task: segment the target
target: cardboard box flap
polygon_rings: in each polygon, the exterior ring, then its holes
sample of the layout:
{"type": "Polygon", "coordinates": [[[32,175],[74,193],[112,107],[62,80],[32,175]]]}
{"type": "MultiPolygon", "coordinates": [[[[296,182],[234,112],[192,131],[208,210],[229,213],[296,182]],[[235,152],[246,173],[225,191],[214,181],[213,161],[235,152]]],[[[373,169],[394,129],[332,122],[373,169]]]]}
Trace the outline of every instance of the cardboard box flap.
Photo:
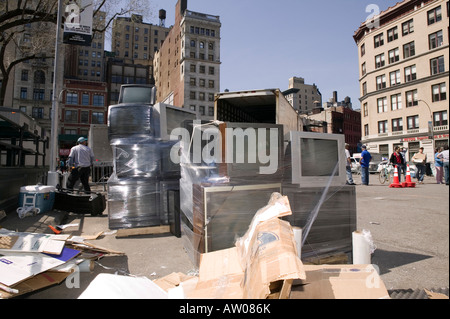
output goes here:
{"type": "Polygon", "coordinates": [[[301,280],[300,285],[294,284],[291,294],[291,299],[388,299],[389,295],[385,286],[373,265],[305,265],[306,280],[301,280]]]}
{"type": "Polygon", "coordinates": [[[256,228],[256,235],[250,243],[250,254],[246,256],[246,268],[245,279],[243,287],[244,291],[244,298],[266,298],[270,293],[269,287],[271,283],[281,280],[294,279],[305,279],[306,275],[301,261],[297,256],[295,243],[291,226],[288,222],[275,218],[259,224],[256,228]]]}
{"type": "Polygon", "coordinates": [[[199,280],[196,289],[188,296],[191,298],[203,298],[226,299],[241,299],[243,294],[241,284],[244,276],[244,272],[240,264],[237,252],[237,248],[233,246],[233,248],[221,250],[201,255],[199,271],[199,280]]]}
{"type": "Polygon", "coordinates": [[[273,193],[268,205],[258,211],[245,235],[236,242],[236,247],[219,251],[208,253],[201,256],[199,272],[199,282],[192,296],[196,298],[249,298],[256,299],[267,298],[271,293],[270,287],[274,282],[293,279],[306,279],[302,263],[297,254],[292,228],[288,222],[281,220],[277,217],[285,216],[291,213],[288,199],[278,193],[273,193]]]}

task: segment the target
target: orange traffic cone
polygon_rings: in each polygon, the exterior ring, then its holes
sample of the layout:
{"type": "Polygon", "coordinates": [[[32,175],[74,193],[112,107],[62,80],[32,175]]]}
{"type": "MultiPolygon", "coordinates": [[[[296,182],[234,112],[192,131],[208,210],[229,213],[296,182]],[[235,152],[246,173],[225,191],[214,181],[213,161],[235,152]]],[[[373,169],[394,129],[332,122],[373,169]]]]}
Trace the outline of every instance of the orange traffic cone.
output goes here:
{"type": "Polygon", "coordinates": [[[407,170],[405,180],[406,181],[402,183],[403,188],[404,187],[415,187],[416,183],[411,181],[410,168],[408,163],[407,166],[407,170]]]}
{"type": "Polygon", "coordinates": [[[397,166],[395,166],[394,175],[393,183],[389,185],[389,187],[394,188],[402,188],[403,186],[399,181],[398,173],[397,168],[397,166]]]}

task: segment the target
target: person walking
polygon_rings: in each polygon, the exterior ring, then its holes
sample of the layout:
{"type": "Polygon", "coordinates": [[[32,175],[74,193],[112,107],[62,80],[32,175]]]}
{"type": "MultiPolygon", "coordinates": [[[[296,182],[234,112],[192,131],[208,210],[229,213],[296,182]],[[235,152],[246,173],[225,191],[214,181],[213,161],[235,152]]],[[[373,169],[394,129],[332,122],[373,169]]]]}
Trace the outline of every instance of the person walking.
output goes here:
{"type": "Polygon", "coordinates": [[[423,181],[425,173],[426,167],[427,156],[424,152],[423,154],[424,148],[420,146],[419,152],[415,154],[412,158],[412,159],[415,164],[417,168],[417,179],[420,184],[423,184],[423,181]]]}
{"type": "Polygon", "coordinates": [[[449,167],[449,147],[447,144],[444,148],[444,151],[440,152],[437,156],[438,158],[442,159],[443,163],[444,173],[445,184],[448,185],[449,185],[449,174],[450,176],[449,167]]]}
{"type": "Polygon", "coordinates": [[[439,158],[438,157],[439,153],[443,151],[443,149],[441,146],[440,148],[436,148],[435,153],[435,162],[436,176],[436,180],[437,184],[443,184],[443,160],[439,158]]]}
{"type": "Polygon", "coordinates": [[[404,163],[402,168],[404,176],[406,177],[407,169],[407,163],[408,163],[406,155],[407,151],[407,148],[403,147],[401,151],[400,152],[401,156],[402,155],[404,163]]]}
{"type": "Polygon", "coordinates": [[[67,188],[72,190],[76,182],[80,179],[86,193],[90,193],[91,189],[90,190],[89,182],[90,168],[93,163],[94,159],[94,155],[92,150],[87,146],[87,138],[81,137],[77,140],[77,145],[72,148],[69,155],[68,162],[70,173],[67,183],[67,188]]]}
{"type": "Polygon", "coordinates": [[[370,152],[367,151],[366,145],[362,145],[361,147],[363,151],[362,151],[360,160],[361,168],[361,173],[362,185],[364,185],[368,186],[369,184],[369,167],[370,161],[372,157],[370,153],[370,152]]]}
{"type": "MultiPolygon", "coordinates": [[[[400,147],[397,146],[391,156],[389,161],[394,167],[397,166],[397,170],[398,174],[399,182],[401,182],[401,175],[403,170],[403,166],[405,165],[404,159],[401,153],[400,152],[400,147]]],[[[404,177],[406,175],[405,173],[404,177]]]]}
{"type": "Polygon", "coordinates": [[[346,168],[347,180],[346,184],[349,185],[356,185],[353,180],[352,176],[351,165],[351,157],[349,149],[349,144],[346,143],[345,146],[346,164],[346,168]]]}

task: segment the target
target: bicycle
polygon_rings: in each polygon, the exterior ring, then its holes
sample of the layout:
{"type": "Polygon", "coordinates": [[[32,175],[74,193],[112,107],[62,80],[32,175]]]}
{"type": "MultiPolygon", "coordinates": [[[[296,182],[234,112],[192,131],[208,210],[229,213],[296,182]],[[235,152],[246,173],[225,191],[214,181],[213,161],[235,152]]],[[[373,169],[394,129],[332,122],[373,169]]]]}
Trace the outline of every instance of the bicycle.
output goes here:
{"type": "Polygon", "coordinates": [[[387,164],[389,165],[385,165],[381,170],[379,174],[379,180],[381,184],[384,184],[386,182],[390,182],[392,173],[393,173],[394,169],[392,164],[387,164]]]}

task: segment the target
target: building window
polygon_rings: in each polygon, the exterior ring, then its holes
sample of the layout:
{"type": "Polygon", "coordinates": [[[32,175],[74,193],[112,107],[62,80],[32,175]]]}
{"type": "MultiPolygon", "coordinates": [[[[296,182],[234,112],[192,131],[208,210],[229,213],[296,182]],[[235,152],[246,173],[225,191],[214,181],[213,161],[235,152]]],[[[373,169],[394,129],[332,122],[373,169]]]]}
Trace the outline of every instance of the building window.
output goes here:
{"type": "Polygon", "coordinates": [[[385,121],[379,121],[378,124],[378,132],[379,134],[383,133],[387,133],[388,132],[387,121],[388,120],[383,120],[385,121]]]}
{"type": "Polygon", "coordinates": [[[407,91],[406,94],[406,106],[408,107],[417,106],[418,104],[418,92],[417,90],[413,90],[411,91],[407,91]]]}
{"type": "Polygon", "coordinates": [[[190,91],[190,98],[191,100],[195,100],[196,98],[196,92],[194,91],[190,91]]]}
{"type": "Polygon", "coordinates": [[[428,15],[428,25],[429,25],[433,24],[442,20],[441,7],[442,6],[439,6],[429,11],[428,12],[427,17],[428,15]]]}
{"type": "Polygon", "coordinates": [[[77,105],[78,103],[78,93],[68,92],[66,95],[66,104],[77,105]]]}
{"type": "Polygon", "coordinates": [[[206,86],[206,82],[205,79],[200,79],[199,82],[199,86],[201,87],[205,87],[206,86]]]}
{"type": "Polygon", "coordinates": [[[215,73],[215,68],[213,67],[209,67],[209,75],[214,75],[215,73]]]}
{"type": "Polygon", "coordinates": [[[433,115],[434,122],[433,123],[434,126],[441,126],[448,125],[448,122],[447,111],[441,111],[437,112],[434,112],[433,115]]]}
{"type": "Polygon", "coordinates": [[[386,76],[384,75],[380,75],[382,76],[377,76],[376,79],[376,89],[378,90],[386,88],[386,76]]]}
{"type": "Polygon", "coordinates": [[[196,78],[191,77],[190,80],[190,86],[196,86],[196,78]]]}
{"type": "Polygon", "coordinates": [[[385,64],[385,57],[383,52],[382,54],[375,56],[375,68],[379,68],[384,66],[385,64]]]}
{"type": "Polygon", "coordinates": [[[429,48],[430,50],[441,46],[443,45],[443,33],[441,29],[439,32],[433,33],[429,35],[429,48]]]}
{"type": "Polygon", "coordinates": [[[66,123],[77,123],[77,115],[78,115],[76,110],[65,110],[65,115],[64,119],[66,123]]]}
{"type": "Polygon", "coordinates": [[[205,93],[204,92],[200,92],[199,95],[199,100],[201,101],[205,101],[205,93]]]}
{"type": "Polygon", "coordinates": [[[208,110],[208,115],[210,116],[214,116],[214,107],[209,107],[208,110]]]}
{"type": "Polygon", "coordinates": [[[27,70],[22,70],[21,75],[21,81],[28,81],[28,77],[29,71],[27,70]]]}
{"type": "Polygon", "coordinates": [[[391,95],[391,110],[393,111],[397,110],[402,109],[402,103],[401,94],[399,93],[400,94],[391,95]]]}
{"type": "Polygon", "coordinates": [[[89,94],[83,93],[82,96],[82,105],[89,105],[89,94]]]}
{"type": "Polygon", "coordinates": [[[444,60],[444,56],[441,56],[430,60],[430,63],[431,75],[434,75],[445,72],[444,60]]]}
{"type": "Polygon", "coordinates": [[[361,71],[363,77],[366,73],[366,63],[364,62],[361,66],[361,71]]]}
{"type": "Polygon", "coordinates": [[[390,86],[394,86],[399,84],[401,83],[401,79],[400,70],[395,70],[397,71],[390,72],[389,77],[390,75],[390,86]]]}
{"type": "Polygon", "coordinates": [[[394,28],[388,30],[387,33],[388,38],[388,42],[391,42],[397,39],[398,39],[398,27],[394,27],[394,28]]]}
{"type": "Polygon", "coordinates": [[[194,47],[195,49],[196,45],[196,41],[195,40],[191,40],[190,43],[190,47],[194,47]]]}
{"type": "Polygon", "coordinates": [[[27,99],[27,88],[22,87],[20,91],[20,98],[23,99],[27,99]]]}
{"type": "Polygon", "coordinates": [[[215,88],[215,82],[216,81],[212,80],[207,81],[209,82],[209,88],[215,88]]]}
{"type": "Polygon", "coordinates": [[[363,94],[362,93],[363,96],[367,94],[367,82],[364,82],[362,85],[362,92],[363,94]]]}
{"type": "Polygon", "coordinates": [[[391,64],[399,61],[400,57],[399,56],[399,48],[395,48],[395,49],[389,51],[388,53],[389,59],[389,63],[391,64]]]}
{"type": "Polygon", "coordinates": [[[408,21],[403,23],[402,26],[402,35],[404,36],[414,32],[414,24],[413,19],[412,19],[408,21]]]}
{"type": "Polygon", "coordinates": [[[365,55],[365,45],[364,42],[361,46],[361,57],[365,55]]]}
{"type": "Polygon", "coordinates": [[[378,113],[383,113],[388,111],[387,104],[387,99],[388,98],[385,97],[377,99],[377,105],[378,113]]]}
{"type": "Polygon", "coordinates": [[[104,96],[102,95],[97,95],[97,94],[93,96],[93,106],[104,106],[105,102],[104,104],[104,96]]]}
{"type": "Polygon", "coordinates": [[[414,129],[418,129],[419,127],[419,116],[417,115],[413,116],[411,116],[407,117],[407,129],[409,130],[414,129]]]}
{"type": "Polygon", "coordinates": [[[414,41],[409,43],[408,43],[403,46],[403,51],[404,59],[415,55],[415,46],[414,41]]]}
{"type": "Polygon", "coordinates": [[[368,116],[368,105],[369,104],[365,103],[363,105],[363,116],[366,117],[368,116]]]}
{"type": "Polygon", "coordinates": [[[403,119],[401,118],[395,118],[397,119],[392,119],[392,132],[396,132],[403,131],[403,119]]]}
{"type": "Polygon", "coordinates": [[[32,117],[38,119],[43,119],[44,117],[44,108],[42,107],[33,107],[32,110],[32,117]]]}
{"type": "Polygon", "coordinates": [[[45,73],[43,71],[39,70],[34,73],[34,83],[37,84],[45,84],[45,73]]]}
{"type": "Polygon", "coordinates": [[[208,96],[208,101],[213,102],[214,100],[214,93],[209,93],[208,96]]]}
{"type": "Polygon", "coordinates": [[[104,124],[104,113],[102,112],[92,112],[92,124],[104,124]]]}
{"type": "Polygon", "coordinates": [[[416,66],[414,65],[405,68],[405,82],[409,82],[417,79],[416,71],[416,66]]]}
{"type": "Polygon", "coordinates": [[[199,112],[201,116],[204,116],[205,114],[205,107],[203,106],[199,106],[199,112]]]}
{"type": "Polygon", "coordinates": [[[33,100],[44,100],[45,98],[45,89],[34,89],[33,92],[33,100]]]}
{"type": "Polygon", "coordinates": [[[205,74],[206,67],[203,65],[202,64],[199,68],[199,73],[204,74],[205,74]]]}
{"type": "Polygon", "coordinates": [[[66,129],[64,130],[65,134],[70,135],[77,135],[77,130],[75,129],[66,129]]]}
{"type": "Polygon", "coordinates": [[[432,86],[432,101],[435,102],[446,100],[446,83],[441,83],[432,86]]]}
{"type": "Polygon", "coordinates": [[[196,71],[196,65],[195,64],[191,64],[190,67],[190,72],[195,73],[196,71]]]}
{"type": "Polygon", "coordinates": [[[80,123],[85,124],[89,124],[89,111],[81,111],[80,114],[80,123]]]}
{"type": "Polygon", "coordinates": [[[379,34],[375,36],[374,37],[374,47],[376,48],[381,46],[384,45],[384,34],[382,33],[380,34],[379,34]]]}

